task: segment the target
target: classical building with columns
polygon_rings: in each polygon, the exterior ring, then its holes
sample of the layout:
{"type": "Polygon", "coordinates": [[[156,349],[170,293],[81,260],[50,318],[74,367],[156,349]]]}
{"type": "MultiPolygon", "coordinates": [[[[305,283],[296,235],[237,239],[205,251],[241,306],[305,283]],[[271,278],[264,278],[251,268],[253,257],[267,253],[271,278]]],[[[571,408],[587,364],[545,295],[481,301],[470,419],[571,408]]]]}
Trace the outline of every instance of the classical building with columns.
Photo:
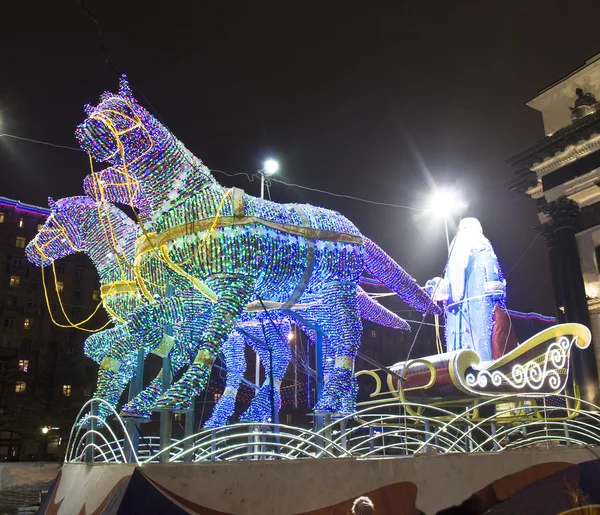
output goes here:
{"type": "Polygon", "coordinates": [[[594,343],[584,352],[574,353],[574,380],[579,387],[583,399],[600,405],[598,374],[600,365],[600,112],[600,53],[586,61],[584,65],[540,92],[526,105],[542,113],[545,136],[534,144],[508,160],[517,176],[507,184],[509,188],[519,193],[526,194],[536,201],[540,223],[538,229],[546,240],[552,276],[552,283],[556,304],[557,317],[560,322],[579,322],[591,327],[594,343]]]}

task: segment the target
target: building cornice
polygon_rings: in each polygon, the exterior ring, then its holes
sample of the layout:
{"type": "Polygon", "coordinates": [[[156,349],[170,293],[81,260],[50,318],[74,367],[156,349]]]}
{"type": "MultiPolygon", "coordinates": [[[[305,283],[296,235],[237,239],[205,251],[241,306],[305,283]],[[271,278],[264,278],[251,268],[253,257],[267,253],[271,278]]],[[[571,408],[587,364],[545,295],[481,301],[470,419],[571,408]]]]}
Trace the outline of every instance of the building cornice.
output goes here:
{"type": "Polygon", "coordinates": [[[51,213],[50,209],[30,204],[24,203],[20,201],[0,196],[0,208],[3,206],[11,207],[17,210],[32,213],[30,214],[42,215],[48,217],[51,213]]]}
{"type": "Polygon", "coordinates": [[[565,150],[545,159],[541,162],[535,164],[530,168],[540,178],[576,160],[600,149],[600,129],[599,132],[590,135],[589,139],[580,141],[578,144],[571,145],[565,148],[565,150]]]}
{"type": "Polygon", "coordinates": [[[531,169],[535,165],[564,152],[568,147],[580,145],[585,141],[596,135],[600,134],[600,110],[585,117],[580,119],[548,136],[543,138],[527,149],[513,156],[506,161],[511,166],[518,169],[527,168],[531,169]]]}

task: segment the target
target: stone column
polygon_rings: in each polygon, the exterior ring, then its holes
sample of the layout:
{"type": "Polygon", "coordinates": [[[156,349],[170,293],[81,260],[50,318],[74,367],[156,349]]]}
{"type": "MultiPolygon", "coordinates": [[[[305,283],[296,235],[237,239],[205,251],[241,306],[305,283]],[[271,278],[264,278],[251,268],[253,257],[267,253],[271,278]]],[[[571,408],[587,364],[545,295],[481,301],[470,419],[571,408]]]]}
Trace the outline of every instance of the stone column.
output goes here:
{"type": "MultiPolygon", "coordinates": [[[[561,287],[564,305],[566,321],[591,326],[583,278],[575,234],[580,226],[579,216],[579,208],[574,201],[563,197],[547,205],[544,210],[551,218],[550,222],[554,235],[559,264],[559,283],[561,287]]],[[[586,350],[573,349],[571,357],[575,381],[579,386],[582,399],[596,405],[600,405],[599,392],[598,371],[594,346],[590,345],[586,350]]]]}
{"type": "Polygon", "coordinates": [[[554,295],[556,308],[555,313],[558,323],[562,323],[566,322],[566,317],[564,309],[564,295],[562,290],[560,264],[560,257],[559,250],[556,244],[556,240],[553,228],[550,223],[545,223],[536,227],[537,231],[542,234],[545,240],[548,251],[548,255],[550,267],[552,288],[554,295]]]}

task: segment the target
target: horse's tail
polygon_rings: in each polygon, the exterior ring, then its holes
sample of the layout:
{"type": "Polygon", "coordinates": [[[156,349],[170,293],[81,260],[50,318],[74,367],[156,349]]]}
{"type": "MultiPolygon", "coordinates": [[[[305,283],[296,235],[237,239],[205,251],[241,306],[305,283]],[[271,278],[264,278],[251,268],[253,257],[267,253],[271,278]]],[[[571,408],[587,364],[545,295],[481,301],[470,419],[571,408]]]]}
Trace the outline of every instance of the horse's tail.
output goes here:
{"type": "Polygon", "coordinates": [[[360,316],[365,319],[383,326],[409,331],[412,329],[407,322],[391,311],[386,308],[370,297],[368,295],[362,288],[358,287],[358,305],[360,316]]]}
{"type": "Polygon", "coordinates": [[[406,303],[420,312],[425,313],[441,314],[441,310],[430,297],[406,271],[371,240],[363,236],[364,246],[366,252],[365,261],[365,266],[368,272],[397,294],[406,303]]]}

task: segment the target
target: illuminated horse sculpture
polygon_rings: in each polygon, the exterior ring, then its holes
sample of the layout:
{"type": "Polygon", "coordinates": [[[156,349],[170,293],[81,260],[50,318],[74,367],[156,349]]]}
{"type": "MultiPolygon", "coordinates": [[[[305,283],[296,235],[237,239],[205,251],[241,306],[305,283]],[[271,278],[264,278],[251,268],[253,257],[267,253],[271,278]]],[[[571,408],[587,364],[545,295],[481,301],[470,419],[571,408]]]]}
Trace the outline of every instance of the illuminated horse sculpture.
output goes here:
{"type": "MultiPolygon", "coordinates": [[[[137,349],[142,347],[145,355],[150,352],[159,352],[163,339],[162,329],[156,329],[146,334],[143,340],[137,339],[128,333],[127,326],[122,323],[127,315],[145,303],[139,293],[132,268],[134,247],[138,226],[127,215],[111,204],[95,202],[87,197],[74,197],[50,202],[52,214],[27,248],[28,260],[39,266],[48,266],[56,259],[78,252],[85,252],[96,266],[100,279],[103,304],[116,326],[99,332],[89,337],[85,343],[85,354],[101,365],[99,372],[96,396],[105,400],[114,407],[135,371],[137,349]]],[[[163,375],[159,374],[141,394],[124,408],[124,412],[129,415],[149,417],[151,408],[160,395],[163,375]]],[[[189,362],[189,349],[185,347],[189,340],[191,328],[179,327],[176,331],[175,343],[167,346],[173,372],[176,373],[189,362]]],[[[243,353],[244,342],[235,332],[226,343],[224,349],[226,363],[235,363],[235,353],[243,353]]],[[[205,305],[195,313],[189,313],[190,303],[186,303],[188,317],[196,320],[207,313],[205,305]]],[[[284,351],[283,365],[274,359],[274,370],[286,369],[289,360],[284,351]]],[[[100,405],[98,416],[103,419],[111,411],[104,405],[100,405]]],[[[222,409],[216,408],[215,421],[223,420],[222,409]]],[[[230,385],[222,404],[226,405],[232,390],[230,385]]],[[[163,293],[159,288],[153,293],[158,295],[163,293]]]]}
{"type": "MultiPolygon", "coordinates": [[[[147,346],[144,342],[162,342],[163,330],[155,329],[149,332],[145,340],[140,340],[129,334],[123,324],[127,315],[144,304],[137,287],[131,266],[137,225],[115,206],[107,203],[98,203],[86,197],[72,197],[55,202],[50,200],[51,215],[35,237],[28,245],[26,251],[29,261],[44,268],[62,257],[79,252],[87,254],[93,262],[99,275],[103,305],[116,326],[99,332],[87,338],[84,347],[85,354],[101,365],[98,377],[96,396],[115,406],[135,371],[137,348],[143,348],[146,354],[154,349],[147,346]]],[[[182,347],[174,346],[169,354],[175,371],[179,370],[190,359],[182,347]]],[[[150,384],[149,389],[160,393],[160,376],[150,384]]],[[[99,407],[99,417],[104,418],[109,412],[105,404],[99,407]]]]}
{"type": "MultiPolygon", "coordinates": [[[[77,135],[83,148],[98,160],[109,162],[152,194],[147,197],[148,207],[139,213],[146,233],[137,240],[135,262],[144,280],[154,281],[153,273],[160,261],[172,269],[171,277],[180,276],[191,280],[195,288],[214,303],[200,341],[196,358],[183,377],[168,390],[157,403],[157,408],[178,408],[190,394],[196,394],[206,386],[213,362],[245,308],[264,305],[270,308],[289,309],[300,303],[306,305],[330,340],[329,351],[334,364],[325,382],[323,393],[315,409],[334,412],[354,411],[357,386],[353,373],[354,361],[360,342],[362,327],[358,309],[357,282],[365,269],[418,310],[440,312],[429,297],[404,270],[339,213],[307,205],[284,205],[258,199],[237,190],[229,190],[217,184],[207,168],[162,125],[134,100],[127,82],[123,79],[119,94],[104,93],[97,107],[86,107],[88,119],[79,126],[77,135]]],[[[161,299],[139,309],[131,318],[134,328],[142,335],[150,329],[157,314],[164,311],[165,301],[161,299]]],[[[184,312],[174,316],[182,320],[184,312]]]]}
{"type": "MultiPolygon", "coordinates": [[[[39,266],[47,266],[55,259],[80,251],[88,254],[97,267],[102,287],[103,304],[118,326],[97,333],[86,339],[85,354],[101,364],[96,396],[104,399],[114,406],[135,370],[134,365],[138,348],[142,348],[144,352],[169,353],[175,374],[189,361],[189,342],[195,339],[194,331],[199,325],[198,318],[204,316],[207,308],[203,304],[193,313],[188,313],[186,318],[196,320],[193,325],[176,327],[174,343],[165,347],[161,330],[156,330],[144,341],[137,340],[128,333],[127,326],[120,323],[132,311],[143,304],[134,279],[133,264],[134,243],[138,227],[124,212],[105,202],[95,202],[87,197],[75,197],[50,203],[52,214],[27,249],[28,259],[39,266]],[[118,372],[113,369],[119,364],[118,372]]],[[[245,370],[244,340],[239,333],[233,332],[222,349],[227,369],[227,386],[207,425],[214,427],[226,423],[233,412],[235,397],[245,370]]],[[[260,315],[245,316],[244,331],[256,339],[266,334],[266,344],[272,346],[274,382],[279,386],[290,360],[290,351],[286,337],[290,329],[290,321],[286,318],[275,320],[271,317],[262,329],[260,315]]],[[[160,373],[141,394],[124,408],[125,414],[148,417],[153,404],[160,395],[162,379],[160,373]]],[[[374,312],[391,327],[407,328],[400,319],[386,310],[363,294],[360,298],[362,310],[372,319],[374,312]]],[[[270,413],[269,389],[261,388],[260,394],[253,400],[243,419],[250,421],[264,421],[265,413],[270,413]]],[[[269,350],[250,341],[259,353],[264,364],[271,363],[269,350]]],[[[277,409],[280,405],[280,391],[276,387],[275,394],[277,409]]],[[[266,383],[270,384],[270,366],[266,373],[266,383]]],[[[99,416],[104,417],[108,411],[104,405],[99,416]]]]}

